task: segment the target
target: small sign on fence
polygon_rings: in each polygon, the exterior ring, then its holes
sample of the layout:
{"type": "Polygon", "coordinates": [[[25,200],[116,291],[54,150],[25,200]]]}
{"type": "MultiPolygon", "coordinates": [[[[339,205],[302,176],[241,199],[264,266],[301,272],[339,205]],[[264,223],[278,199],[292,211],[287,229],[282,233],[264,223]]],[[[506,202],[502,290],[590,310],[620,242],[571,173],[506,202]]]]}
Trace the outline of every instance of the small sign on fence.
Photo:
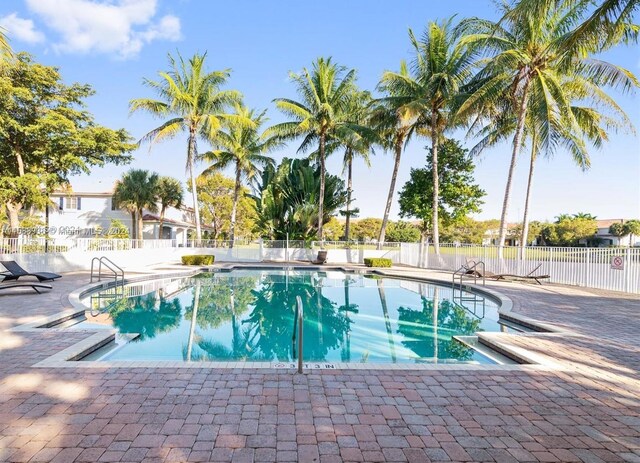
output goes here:
{"type": "Polygon", "coordinates": [[[624,260],[625,260],[623,256],[613,256],[611,260],[611,269],[620,270],[624,270],[624,260]]]}

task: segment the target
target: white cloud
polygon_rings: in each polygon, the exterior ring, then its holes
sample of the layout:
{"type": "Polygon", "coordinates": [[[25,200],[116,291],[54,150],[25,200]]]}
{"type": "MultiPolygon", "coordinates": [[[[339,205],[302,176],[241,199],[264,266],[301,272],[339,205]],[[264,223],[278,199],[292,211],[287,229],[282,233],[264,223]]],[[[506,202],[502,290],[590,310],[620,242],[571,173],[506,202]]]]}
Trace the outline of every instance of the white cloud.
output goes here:
{"type": "Polygon", "coordinates": [[[180,39],[180,19],[169,14],[156,20],[157,0],[26,0],[28,8],[44,22],[46,26],[59,34],[60,40],[52,45],[55,51],[70,53],[87,53],[94,52],[112,54],[125,58],[137,55],[144,45],[156,40],[176,41],[180,39]]]}
{"type": "Polygon", "coordinates": [[[35,26],[32,20],[20,18],[15,12],[0,18],[0,27],[5,29],[9,40],[14,38],[21,41],[32,44],[43,42],[45,38],[43,33],[35,29],[35,26]]]}

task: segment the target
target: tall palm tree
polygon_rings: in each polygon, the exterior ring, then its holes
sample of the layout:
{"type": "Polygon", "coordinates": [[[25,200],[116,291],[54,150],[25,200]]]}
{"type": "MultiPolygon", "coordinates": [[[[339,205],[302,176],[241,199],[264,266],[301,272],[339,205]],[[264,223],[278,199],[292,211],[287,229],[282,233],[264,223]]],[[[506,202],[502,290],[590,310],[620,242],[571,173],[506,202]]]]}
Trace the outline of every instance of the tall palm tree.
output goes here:
{"type": "Polygon", "coordinates": [[[114,200],[118,206],[127,210],[132,214],[132,220],[135,224],[134,231],[137,240],[142,240],[143,222],[143,210],[146,209],[153,212],[157,211],[156,196],[156,190],[158,182],[158,175],[142,169],[131,169],[117,182],[114,191],[114,200]]]}
{"type": "Polygon", "coordinates": [[[261,173],[261,168],[274,164],[273,159],[265,155],[280,145],[278,138],[265,136],[259,132],[260,128],[266,120],[265,111],[260,112],[250,109],[237,102],[234,106],[234,113],[239,119],[251,121],[251,125],[239,124],[230,121],[225,124],[225,130],[218,132],[214,139],[210,140],[215,150],[202,154],[203,158],[213,164],[205,170],[204,174],[223,169],[233,165],[235,176],[235,184],[230,223],[230,241],[232,246],[235,239],[235,231],[237,208],[242,186],[243,179],[250,181],[261,173]]]}
{"type": "Polygon", "coordinates": [[[344,239],[348,243],[350,239],[350,229],[351,217],[359,213],[358,209],[351,209],[353,188],[353,163],[356,158],[360,157],[369,168],[371,164],[370,159],[373,144],[378,141],[377,134],[368,128],[370,120],[370,107],[372,100],[370,92],[355,90],[349,95],[345,109],[345,117],[351,124],[340,128],[335,135],[337,145],[344,148],[343,163],[343,170],[347,175],[347,200],[344,212],[345,220],[344,239]]]}
{"type": "Polygon", "coordinates": [[[285,114],[291,117],[291,121],[278,124],[268,130],[269,135],[274,134],[282,139],[292,139],[300,137],[304,137],[298,151],[305,152],[314,144],[318,142],[318,160],[320,167],[320,186],[318,216],[318,228],[317,237],[320,242],[323,238],[324,202],[326,143],[333,135],[338,127],[348,124],[344,119],[344,109],[346,105],[355,80],[355,70],[349,70],[332,62],[331,58],[324,58],[320,57],[313,63],[311,71],[304,67],[300,74],[290,73],[290,78],[295,84],[301,101],[282,98],[275,99],[276,106],[285,114]]]}
{"type": "Polygon", "coordinates": [[[181,183],[176,179],[171,177],[163,176],[158,179],[156,190],[157,201],[160,203],[160,217],[157,237],[158,239],[162,238],[162,231],[166,209],[170,207],[179,208],[183,202],[184,191],[181,183]]]}
{"type": "Polygon", "coordinates": [[[409,72],[405,61],[401,61],[400,71],[396,73],[385,72],[377,88],[387,96],[378,100],[372,112],[372,124],[378,132],[382,141],[382,146],[387,150],[392,150],[394,154],[394,162],[389,189],[381,226],[378,237],[378,247],[381,248],[385,240],[388,219],[393,199],[402,153],[411,137],[415,135],[417,128],[420,124],[420,106],[414,103],[420,100],[417,83],[409,72]]]}
{"type": "Polygon", "coordinates": [[[475,33],[467,36],[464,41],[469,47],[495,54],[478,73],[470,86],[468,97],[460,108],[460,114],[477,113],[494,116],[497,108],[515,115],[515,123],[513,130],[512,152],[503,201],[499,239],[499,257],[503,257],[503,249],[507,233],[507,219],[513,175],[517,159],[526,137],[526,124],[533,114],[544,113],[547,121],[536,135],[551,143],[549,128],[558,133],[563,133],[563,124],[572,128],[579,126],[578,120],[571,110],[571,100],[568,87],[562,86],[569,71],[573,78],[589,82],[593,93],[607,86],[629,91],[638,86],[638,81],[629,71],[601,60],[593,60],[567,47],[568,32],[576,28],[580,15],[570,7],[558,8],[551,7],[538,11],[513,15],[510,6],[503,6],[504,16],[499,23],[477,19],[471,21],[475,33]]]}
{"type": "MultiPolygon", "coordinates": [[[[466,26],[466,20],[455,26],[452,18],[439,22],[430,22],[419,41],[410,29],[409,34],[413,49],[414,57],[411,64],[411,73],[405,70],[398,73],[385,72],[382,79],[383,87],[388,90],[395,105],[406,108],[417,115],[417,123],[418,134],[427,136],[431,140],[432,146],[433,184],[433,219],[432,232],[435,251],[439,255],[439,224],[438,215],[439,193],[438,160],[438,146],[445,132],[461,124],[456,109],[463,87],[471,77],[474,63],[474,50],[466,45],[463,39],[466,26]]],[[[381,230],[381,242],[385,239],[381,230]]]]}
{"type": "MultiPolygon", "coordinates": [[[[205,67],[206,54],[195,54],[186,62],[178,52],[177,59],[169,53],[168,57],[170,69],[159,73],[160,80],[155,81],[145,78],[144,83],[157,93],[159,99],[142,98],[130,100],[130,112],[144,110],[156,117],[164,119],[169,118],[158,127],[152,130],[143,137],[139,142],[149,142],[151,146],[157,142],[173,138],[185,130],[188,134],[186,164],[186,169],[190,178],[196,226],[196,238],[201,239],[201,228],[194,168],[197,154],[197,138],[213,140],[220,129],[223,122],[234,118],[225,112],[230,105],[240,100],[241,94],[234,90],[220,90],[230,77],[230,70],[206,72],[205,67]]],[[[235,120],[238,123],[247,122],[235,120]]]]}
{"type": "MultiPolygon", "coordinates": [[[[586,79],[567,76],[563,78],[562,88],[570,102],[570,110],[574,121],[563,124],[550,116],[545,105],[537,105],[528,113],[523,136],[528,142],[530,152],[529,169],[524,209],[522,235],[520,244],[522,256],[528,241],[529,212],[535,163],[541,154],[549,156],[560,150],[568,152],[572,157],[576,165],[586,171],[590,166],[589,145],[599,149],[608,139],[608,133],[619,129],[634,130],[628,117],[615,101],[586,79]]],[[[504,107],[503,117],[496,118],[481,130],[482,139],[478,147],[483,148],[490,144],[495,144],[508,138],[516,125],[516,116],[509,114],[508,107],[504,107]]],[[[532,95],[532,101],[545,101],[544,95],[532,95]]],[[[534,86],[532,92],[543,90],[534,86]]]]}

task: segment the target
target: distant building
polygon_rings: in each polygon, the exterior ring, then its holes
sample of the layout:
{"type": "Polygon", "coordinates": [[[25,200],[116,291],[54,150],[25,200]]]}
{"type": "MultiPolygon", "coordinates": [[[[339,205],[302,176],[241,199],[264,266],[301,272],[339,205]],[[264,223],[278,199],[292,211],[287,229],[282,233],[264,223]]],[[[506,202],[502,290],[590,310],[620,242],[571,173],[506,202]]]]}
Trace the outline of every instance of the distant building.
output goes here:
{"type": "Polygon", "coordinates": [[[605,219],[603,220],[597,220],[597,231],[595,236],[598,242],[598,245],[602,247],[611,246],[640,246],[640,236],[630,235],[619,237],[613,235],[609,233],[609,227],[615,223],[621,223],[623,224],[630,219],[605,219]]]}
{"type": "MultiPolygon", "coordinates": [[[[520,244],[519,227],[519,223],[507,223],[507,235],[505,241],[505,246],[517,246],[520,244]]],[[[499,235],[500,231],[499,228],[486,230],[483,236],[482,245],[499,245],[499,235]]]]}
{"type": "MultiPolygon", "coordinates": [[[[50,200],[52,204],[49,208],[49,227],[56,227],[56,234],[51,235],[55,237],[70,237],[92,238],[97,229],[108,230],[113,219],[121,221],[129,230],[130,237],[135,238],[132,234],[132,221],[131,214],[116,207],[112,191],[100,192],[76,191],[69,192],[63,191],[58,191],[51,194],[50,200]]],[[[162,229],[159,231],[159,214],[144,210],[143,217],[143,239],[174,239],[179,244],[186,244],[189,231],[195,231],[194,210],[190,207],[167,208],[162,229]]],[[[45,212],[40,212],[41,218],[45,219],[45,212]]]]}

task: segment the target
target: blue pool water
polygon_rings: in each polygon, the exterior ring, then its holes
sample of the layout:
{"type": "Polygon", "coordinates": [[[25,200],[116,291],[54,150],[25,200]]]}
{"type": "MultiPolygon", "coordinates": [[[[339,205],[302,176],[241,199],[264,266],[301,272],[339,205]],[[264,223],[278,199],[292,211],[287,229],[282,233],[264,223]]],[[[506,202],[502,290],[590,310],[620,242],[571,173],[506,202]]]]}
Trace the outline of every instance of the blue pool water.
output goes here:
{"type": "Polygon", "coordinates": [[[101,324],[113,327],[121,333],[138,334],[133,340],[103,356],[103,360],[253,361],[290,362],[297,358],[295,339],[296,296],[300,296],[304,309],[304,360],[310,362],[425,363],[494,363],[489,359],[454,339],[454,335],[472,335],[479,331],[499,331],[497,304],[492,300],[468,292],[452,291],[451,287],[369,275],[303,270],[235,270],[231,272],[205,273],[190,277],[125,287],[125,297],[109,297],[107,292],[93,296],[88,302],[92,304],[95,317],[87,313],[86,326],[101,324]]]}

